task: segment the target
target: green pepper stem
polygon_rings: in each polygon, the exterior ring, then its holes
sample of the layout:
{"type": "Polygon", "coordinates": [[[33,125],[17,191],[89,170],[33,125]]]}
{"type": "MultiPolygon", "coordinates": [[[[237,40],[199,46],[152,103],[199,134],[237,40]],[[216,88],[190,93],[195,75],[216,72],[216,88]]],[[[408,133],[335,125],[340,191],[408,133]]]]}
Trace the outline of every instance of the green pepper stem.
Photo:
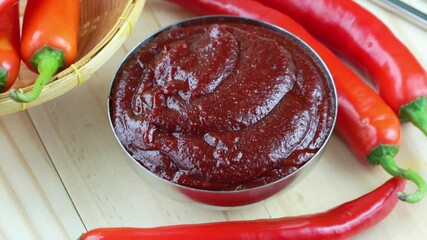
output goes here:
{"type": "Polygon", "coordinates": [[[416,172],[412,170],[408,169],[403,169],[397,166],[394,157],[398,152],[398,146],[394,145],[380,145],[374,149],[370,153],[367,158],[370,164],[375,165],[381,165],[387,172],[393,176],[403,178],[411,181],[416,184],[417,188],[416,192],[412,193],[406,193],[398,192],[398,198],[402,201],[410,203],[415,203],[421,201],[423,197],[427,194],[427,184],[423,178],[416,172]]]}
{"type": "Polygon", "coordinates": [[[427,136],[427,97],[425,96],[421,96],[414,100],[408,104],[401,107],[399,114],[401,121],[409,121],[411,122],[417,127],[427,136]]]}
{"type": "Polygon", "coordinates": [[[18,102],[30,102],[36,99],[40,94],[43,88],[49,80],[60,68],[64,66],[64,56],[63,51],[54,49],[47,47],[43,47],[34,54],[30,61],[33,66],[38,70],[39,74],[35,82],[31,91],[26,93],[21,92],[15,89],[11,89],[10,93],[10,97],[14,100],[18,102]]]}
{"type": "Polygon", "coordinates": [[[7,84],[6,81],[8,76],[8,72],[5,70],[4,69],[4,68],[0,66],[0,93],[2,93],[5,88],[7,84]]]}

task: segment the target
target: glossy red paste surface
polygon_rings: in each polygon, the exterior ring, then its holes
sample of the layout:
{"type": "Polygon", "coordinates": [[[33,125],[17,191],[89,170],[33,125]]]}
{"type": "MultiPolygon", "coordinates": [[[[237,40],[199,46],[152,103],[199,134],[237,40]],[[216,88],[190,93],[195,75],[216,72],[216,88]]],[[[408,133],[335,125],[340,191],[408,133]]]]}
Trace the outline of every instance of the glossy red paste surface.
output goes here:
{"type": "Polygon", "coordinates": [[[312,59],[303,49],[283,35],[263,27],[232,22],[215,24],[202,23],[186,27],[170,29],[160,34],[137,50],[129,57],[118,72],[110,96],[110,110],[112,123],[117,137],[127,151],[146,168],[163,178],[182,185],[209,190],[222,190],[245,189],[271,182],[291,173],[307,162],[320,148],[331,130],[333,119],[332,93],[326,79],[312,59]]]}

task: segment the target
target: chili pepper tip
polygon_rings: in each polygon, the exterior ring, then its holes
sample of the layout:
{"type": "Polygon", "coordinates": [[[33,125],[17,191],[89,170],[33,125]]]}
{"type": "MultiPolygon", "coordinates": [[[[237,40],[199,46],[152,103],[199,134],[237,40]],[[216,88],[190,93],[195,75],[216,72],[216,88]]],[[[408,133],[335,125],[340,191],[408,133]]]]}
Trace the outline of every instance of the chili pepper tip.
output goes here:
{"type": "Polygon", "coordinates": [[[408,104],[405,105],[400,108],[399,115],[401,121],[409,121],[411,122],[417,127],[427,136],[427,98],[426,96],[422,96],[417,98],[408,104]]]}

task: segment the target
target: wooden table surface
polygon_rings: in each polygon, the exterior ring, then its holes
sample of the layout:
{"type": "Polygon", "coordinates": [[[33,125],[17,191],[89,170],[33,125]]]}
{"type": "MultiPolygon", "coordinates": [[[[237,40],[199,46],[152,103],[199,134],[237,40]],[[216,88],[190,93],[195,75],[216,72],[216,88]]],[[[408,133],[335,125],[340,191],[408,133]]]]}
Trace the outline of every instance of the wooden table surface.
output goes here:
{"type": "MultiPolygon", "coordinates": [[[[390,178],[382,169],[360,164],[339,136],[334,133],[320,162],[310,174],[291,190],[283,192],[249,208],[225,211],[215,211],[174,202],[145,184],[131,167],[113,135],[107,117],[107,97],[113,75],[124,56],[140,41],[160,28],[194,15],[176,6],[160,0],[148,0],[138,23],[127,41],[106,64],[95,73],[90,81],[60,97],[37,107],[0,118],[0,239],[75,239],[85,231],[96,227],[119,226],[148,227],[177,224],[249,219],[272,218],[305,214],[323,211],[370,191],[390,178]]],[[[416,240],[427,239],[427,198],[417,204],[400,203],[384,221],[353,239],[381,239],[398,240],[409,239],[416,240]]],[[[366,0],[358,0],[358,2],[379,16],[413,52],[427,69],[427,33],[366,0]]],[[[402,144],[397,160],[400,165],[417,170],[427,179],[427,137],[410,124],[402,124],[402,144]]],[[[408,1],[427,13],[425,0],[408,1]]],[[[415,187],[408,183],[406,191],[413,191],[415,187]]]]}

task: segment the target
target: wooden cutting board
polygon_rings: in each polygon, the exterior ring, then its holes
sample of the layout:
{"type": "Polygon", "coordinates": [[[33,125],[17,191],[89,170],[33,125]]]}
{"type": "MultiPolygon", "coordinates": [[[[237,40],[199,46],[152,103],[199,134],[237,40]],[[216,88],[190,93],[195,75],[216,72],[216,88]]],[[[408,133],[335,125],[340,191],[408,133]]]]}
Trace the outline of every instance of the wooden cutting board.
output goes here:
{"type": "MultiPolygon", "coordinates": [[[[127,162],[125,155],[117,144],[109,125],[106,106],[109,87],[115,71],[122,60],[130,50],[146,37],[163,27],[195,15],[162,0],[148,0],[139,21],[128,40],[104,66],[93,75],[93,79],[82,86],[56,99],[29,110],[0,118],[0,239],[75,239],[87,229],[98,227],[117,226],[150,227],[176,224],[281,217],[321,212],[372,190],[387,180],[389,176],[380,168],[374,168],[360,163],[354,156],[340,137],[334,134],[322,158],[313,171],[294,188],[248,208],[225,211],[216,211],[175,202],[158,193],[140,179],[127,162]]],[[[427,198],[416,205],[399,203],[389,217],[374,227],[354,238],[359,239],[421,240],[427,238],[427,198]]],[[[413,52],[427,69],[427,33],[392,14],[365,0],[358,0],[359,3],[380,17],[413,52]]],[[[427,137],[410,124],[403,124],[401,149],[397,158],[398,164],[417,170],[427,179],[427,137]]],[[[425,2],[421,0],[407,1],[427,12],[425,2]]],[[[414,191],[414,185],[408,184],[406,191],[414,191]]]]}

